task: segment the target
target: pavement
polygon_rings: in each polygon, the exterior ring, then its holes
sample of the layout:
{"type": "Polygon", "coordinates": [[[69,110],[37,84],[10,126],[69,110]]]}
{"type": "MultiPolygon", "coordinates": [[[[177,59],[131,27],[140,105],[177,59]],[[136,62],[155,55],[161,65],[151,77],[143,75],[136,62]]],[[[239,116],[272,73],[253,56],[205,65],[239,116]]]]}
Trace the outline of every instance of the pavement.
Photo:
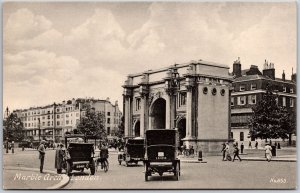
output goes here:
{"type": "Polygon", "coordinates": [[[70,179],[67,175],[63,174],[56,174],[56,172],[48,170],[45,170],[44,173],[40,173],[39,170],[40,169],[21,167],[13,167],[10,166],[3,168],[3,173],[5,176],[5,178],[3,178],[3,189],[58,189],[62,188],[67,185],[70,179]]]}
{"type": "MultiPolygon", "coordinates": [[[[277,152],[278,156],[272,160],[280,159],[285,160],[281,162],[273,161],[270,162],[257,160],[251,161],[245,159],[248,158],[264,160],[264,150],[250,150],[245,152],[246,155],[241,155],[243,162],[231,162],[221,161],[223,156],[215,156],[203,157],[203,161],[199,163],[197,155],[193,157],[187,157],[179,156],[181,160],[181,172],[180,181],[175,181],[172,174],[166,173],[161,177],[156,174],[152,176],[148,182],[144,182],[144,166],[140,161],[138,165],[125,167],[125,164],[119,165],[117,160],[117,151],[110,149],[109,164],[109,170],[106,174],[103,170],[98,170],[94,176],[91,176],[89,170],[84,170],[84,172],[76,172],[62,185],[58,182],[44,180],[42,183],[33,183],[31,184],[25,183],[21,180],[13,180],[17,172],[24,176],[28,176],[27,172],[24,168],[30,169],[31,174],[39,174],[37,168],[39,164],[38,153],[36,150],[15,151],[15,154],[9,154],[3,153],[3,167],[4,165],[3,179],[4,189],[295,189],[297,183],[296,182],[297,163],[287,161],[296,159],[296,149],[291,149],[281,150],[277,152]]],[[[45,162],[45,171],[51,173],[55,176],[54,161],[55,151],[47,148],[45,162]]]]}

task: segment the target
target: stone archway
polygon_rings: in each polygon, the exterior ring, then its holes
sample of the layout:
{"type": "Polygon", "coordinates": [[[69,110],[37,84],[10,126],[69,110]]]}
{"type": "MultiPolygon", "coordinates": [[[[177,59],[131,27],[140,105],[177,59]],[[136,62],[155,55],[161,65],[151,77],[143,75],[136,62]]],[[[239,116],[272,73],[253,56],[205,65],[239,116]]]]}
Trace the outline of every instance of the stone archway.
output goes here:
{"type": "Polygon", "coordinates": [[[181,118],[177,123],[178,132],[179,134],[179,138],[180,146],[184,145],[183,144],[183,143],[182,139],[186,137],[186,120],[185,118],[181,118]]]}
{"type": "Polygon", "coordinates": [[[137,121],[136,122],[134,126],[134,136],[136,137],[140,137],[141,136],[140,131],[140,121],[139,120],[137,121]]]}
{"type": "Polygon", "coordinates": [[[162,98],[159,98],[155,100],[151,107],[150,116],[151,125],[151,129],[165,129],[166,127],[166,100],[162,98]]]}

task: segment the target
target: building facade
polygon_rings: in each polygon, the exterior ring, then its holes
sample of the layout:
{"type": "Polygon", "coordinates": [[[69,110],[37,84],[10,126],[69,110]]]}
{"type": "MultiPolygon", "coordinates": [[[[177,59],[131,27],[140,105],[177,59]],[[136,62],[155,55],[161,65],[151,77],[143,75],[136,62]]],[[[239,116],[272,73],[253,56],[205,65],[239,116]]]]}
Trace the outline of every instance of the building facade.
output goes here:
{"type": "Polygon", "coordinates": [[[139,136],[144,137],[144,132],[149,129],[178,129],[180,145],[185,144],[188,149],[191,145],[196,151],[201,150],[206,153],[215,153],[220,151],[220,145],[230,139],[230,98],[231,78],[229,75],[229,67],[227,66],[200,60],[184,64],[176,64],[172,66],[155,70],[151,70],[140,73],[129,75],[123,86],[124,88],[124,116],[125,136],[139,136]]]}
{"type": "MultiPolygon", "coordinates": [[[[233,90],[231,98],[231,137],[235,140],[239,142],[239,144],[244,143],[245,148],[249,148],[249,142],[253,147],[256,139],[259,143],[259,147],[264,147],[264,142],[258,139],[250,138],[249,133],[248,121],[252,114],[252,107],[258,103],[262,99],[263,95],[266,91],[268,84],[274,92],[278,96],[277,101],[278,105],[286,107],[289,113],[296,113],[296,74],[292,74],[291,78],[290,80],[286,79],[284,71],[281,78],[275,78],[275,67],[273,63],[268,63],[266,60],[263,65],[264,67],[262,73],[258,68],[258,66],[253,65],[248,69],[242,70],[240,61],[239,59],[233,63],[233,72],[234,77],[233,84],[233,90]]],[[[284,144],[281,139],[278,139],[282,144],[284,144]]]]}
{"type": "Polygon", "coordinates": [[[38,140],[43,139],[48,140],[52,140],[56,142],[64,141],[64,134],[67,132],[71,132],[76,129],[79,123],[81,117],[85,116],[86,108],[84,108],[85,104],[90,104],[92,108],[94,108],[96,112],[102,112],[105,116],[105,125],[106,131],[108,135],[114,135],[118,128],[122,114],[118,107],[117,101],[113,106],[109,100],[83,99],[73,99],[57,104],[56,103],[41,107],[32,107],[28,109],[18,110],[14,110],[13,113],[16,113],[23,123],[25,128],[24,132],[26,137],[30,137],[34,140],[38,140]]]}

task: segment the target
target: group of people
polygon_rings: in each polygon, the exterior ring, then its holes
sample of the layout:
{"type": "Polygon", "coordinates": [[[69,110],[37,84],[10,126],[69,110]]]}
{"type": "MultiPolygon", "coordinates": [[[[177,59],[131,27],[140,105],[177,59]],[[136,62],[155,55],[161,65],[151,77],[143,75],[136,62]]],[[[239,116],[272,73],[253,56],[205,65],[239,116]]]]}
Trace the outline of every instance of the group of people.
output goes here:
{"type": "MultiPolygon", "coordinates": [[[[55,154],[55,167],[57,171],[58,174],[61,174],[63,169],[66,168],[65,165],[64,165],[67,160],[71,159],[71,157],[68,150],[65,149],[63,144],[59,143],[61,144],[57,144],[57,148],[55,154]]],[[[42,140],[38,148],[40,163],[40,173],[44,173],[43,171],[44,167],[44,163],[46,151],[46,149],[45,145],[46,141],[44,140],[42,140]]],[[[98,162],[101,163],[101,168],[103,167],[103,163],[105,162],[109,162],[107,161],[108,155],[108,149],[107,145],[103,144],[102,144],[100,148],[100,153],[99,157],[98,162]]],[[[79,140],[76,140],[77,143],[83,143],[83,140],[77,139],[79,140]]]]}
{"type": "Polygon", "coordinates": [[[233,144],[233,159],[231,158],[230,153],[230,147],[228,142],[222,144],[223,146],[221,151],[223,154],[223,159],[221,160],[226,161],[231,161],[232,159],[233,163],[237,157],[241,162],[242,160],[239,155],[239,151],[238,144],[236,143],[233,144]]]}
{"type": "Polygon", "coordinates": [[[180,148],[180,151],[182,155],[186,156],[193,155],[195,150],[194,149],[192,145],[189,145],[189,146],[188,150],[186,145],[182,145],[180,148]]]}

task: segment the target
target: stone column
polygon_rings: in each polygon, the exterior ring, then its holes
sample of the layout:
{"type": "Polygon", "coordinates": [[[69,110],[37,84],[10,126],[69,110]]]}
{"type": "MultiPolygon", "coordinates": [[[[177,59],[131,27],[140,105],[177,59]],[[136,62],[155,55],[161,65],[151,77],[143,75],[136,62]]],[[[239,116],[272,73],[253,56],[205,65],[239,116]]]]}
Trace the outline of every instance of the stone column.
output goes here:
{"type": "Polygon", "coordinates": [[[131,129],[130,124],[130,107],[131,109],[130,102],[130,98],[125,96],[124,95],[125,99],[125,108],[124,117],[125,115],[124,120],[125,118],[124,122],[125,120],[124,127],[125,125],[124,131],[125,137],[128,137],[129,135],[129,130],[131,129]]]}
{"type": "Polygon", "coordinates": [[[145,127],[145,102],[146,104],[145,98],[147,97],[143,96],[141,98],[141,103],[140,118],[140,137],[144,137],[145,127]]]}
{"type": "Polygon", "coordinates": [[[171,129],[171,96],[167,94],[166,101],[166,124],[165,122],[166,129],[171,129]]]}
{"type": "Polygon", "coordinates": [[[190,89],[188,89],[187,93],[186,110],[186,138],[191,138],[192,136],[192,90],[190,89]]]}

